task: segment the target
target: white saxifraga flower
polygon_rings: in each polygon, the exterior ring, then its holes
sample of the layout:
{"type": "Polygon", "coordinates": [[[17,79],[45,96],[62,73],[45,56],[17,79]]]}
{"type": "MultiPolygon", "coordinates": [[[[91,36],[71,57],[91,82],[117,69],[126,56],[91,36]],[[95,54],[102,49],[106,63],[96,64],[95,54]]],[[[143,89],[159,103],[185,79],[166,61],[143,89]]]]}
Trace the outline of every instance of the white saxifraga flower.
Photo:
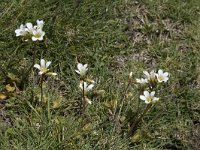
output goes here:
{"type": "Polygon", "coordinates": [[[33,33],[32,40],[35,41],[39,40],[39,41],[43,40],[43,36],[45,35],[45,32],[40,29],[37,29],[33,30],[33,31],[32,35],[33,33]]]}
{"type": "Polygon", "coordinates": [[[81,89],[82,91],[84,87],[84,92],[86,93],[91,90],[92,90],[92,89],[94,86],[94,84],[87,85],[87,82],[81,82],[79,86],[81,89]]]}
{"type": "Polygon", "coordinates": [[[146,104],[148,104],[152,102],[155,102],[159,100],[159,98],[155,97],[154,98],[155,92],[156,91],[152,91],[150,94],[148,91],[144,91],[143,94],[145,95],[140,95],[140,99],[145,101],[146,104]]]}
{"type": "Polygon", "coordinates": [[[34,27],[37,29],[41,29],[41,31],[44,25],[44,21],[42,20],[37,20],[36,23],[37,21],[37,26],[34,27]]]}
{"type": "Polygon", "coordinates": [[[27,35],[27,31],[24,29],[26,29],[24,25],[22,24],[21,24],[19,29],[17,29],[15,30],[16,36],[26,36],[27,35]]]}
{"type": "Polygon", "coordinates": [[[78,70],[75,70],[76,72],[82,76],[85,76],[88,69],[87,66],[87,64],[84,65],[80,63],[79,62],[77,66],[78,70]]]}
{"type": "Polygon", "coordinates": [[[45,33],[42,29],[44,25],[44,21],[42,20],[37,20],[37,25],[35,26],[33,26],[33,24],[29,22],[28,23],[27,22],[25,26],[22,24],[19,29],[17,29],[15,30],[16,36],[22,36],[29,35],[30,38],[31,36],[32,41],[36,41],[39,40],[39,41],[43,40],[43,38],[45,34],[45,33]]]}
{"type": "Polygon", "coordinates": [[[139,79],[136,79],[136,82],[142,84],[148,83],[148,80],[143,78],[139,79]]]}
{"type": "Polygon", "coordinates": [[[158,69],[158,73],[156,75],[158,82],[167,82],[168,78],[169,79],[168,75],[169,77],[169,73],[167,72],[162,72],[164,71],[160,69],[159,71],[158,69]]]}
{"type": "Polygon", "coordinates": [[[34,29],[35,30],[32,24],[33,23],[26,23],[26,29],[25,30],[31,34],[33,34],[34,29]]]}
{"type": "Polygon", "coordinates": [[[156,76],[155,72],[154,71],[153,69],[150,73],[146,71],[143,71],[143,72],[145,75],[147,80],[150,81],[154,81],[156,76]]]}
{"type": "MultiPolygon", "coordinates": [[[[52,61],[47,61],[46,63],[44,59],[41,59],[40,64],[41,65],[37,64],[36,64],[33,66],[39,70],[39,75],[45,74],[49,71],[48,67],[50,66],[51,62],[52,61]]],[[[50,75],[57,75],[57,73],[47,73],[50,75]]]]}

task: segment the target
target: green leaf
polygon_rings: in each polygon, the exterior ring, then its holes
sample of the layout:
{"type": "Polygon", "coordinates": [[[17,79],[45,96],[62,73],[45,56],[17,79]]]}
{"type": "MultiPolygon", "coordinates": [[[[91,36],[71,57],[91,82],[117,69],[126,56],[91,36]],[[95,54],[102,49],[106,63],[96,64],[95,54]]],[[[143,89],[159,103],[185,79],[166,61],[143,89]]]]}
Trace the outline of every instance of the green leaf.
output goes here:
{"type": "Polygon", "coordinates": [[[9,78],[13,81],[19,82],[20,80],[16,75],[12,73],[8,73],[8,78],[9,78]]]}

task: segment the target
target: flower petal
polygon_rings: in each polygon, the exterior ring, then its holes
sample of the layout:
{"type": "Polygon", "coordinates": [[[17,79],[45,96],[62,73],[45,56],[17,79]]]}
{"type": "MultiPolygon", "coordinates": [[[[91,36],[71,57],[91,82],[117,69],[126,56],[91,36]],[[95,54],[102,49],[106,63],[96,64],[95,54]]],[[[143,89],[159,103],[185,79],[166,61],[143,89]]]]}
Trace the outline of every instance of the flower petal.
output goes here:
{"type": "Polygon", "coordinates": [[[20,26],[20,29],[25,29],[24,25],[22,23],[20,26]]]}
{"type": "Polygon", "coordinates": [[[40,41],[44,40],[43,39],[43,36],[41,36],[41,37],[37,39],[40,41]]]}
{"type": "Polygon", "coordinates": [[[146,100],[145,99],[145,103],[148,104],[150,103],[150,101],[146,100]]]}
{"type": "Polygon", "coordinates": [[[158,72],[158,74],[163,74],[163,70],[159,69],[158,72]]]}
{"type": "Polygon", "coordinates": [[[32,41],[37,41],[38,39],[33,36],[32,37],[32,41]]]}
{"type": "Polygon", "coordinates": [[[145,91],[143,92],[145,97],[147,97],[151,94],[147,91],[145,91]]]}
{"type": "Polygon", "coordinates": [[[26,23],[26,25],[28,29],[32,29],[33,27],[32,23],[26,23]]]}
{"type": "Polygon", "coordinates": [[[84,89],[88,88],[87,87],[87,82],[84,82],[84,89]]]}
{"type": "Polygon", "coordinates": [[[83,91],[83,83],[80,83],[79,86],[83,91]]]}
{"type": "Polygon", "coordinates": [[[150,76],[150,75],[147,71],[143,71],[143,72],[146,76],[150,76]]]}
{"type": "Polygon", "coordinates": [[[48,68],[50,66],[51,62],[52,61],[48,61],[46,64],[46,68],[48,68]]]}
{"type": "Polygon", "coordinates": [[[141,83],[141,80],[140,79],[136,79],[137,84],[138,83],[141,83]]]}
{"type": "Polygon", "coordinates": [[[75,70],[79,75],[80,73],[80,71],[76,70],[75,70]]]}
{"type": "Polygon", "coordinates": [[[166,72],[165,71],[164,76],[168,76],[169,74],[170,73],[166,72]]]}
{"type": "Polygon", "coordinates": [[[90,84],[87,88],[88,91],[92,89],[94,86],[93,84],[90,84]]]}
{"type": "Polygon", "coordinates": [[[160,99],[156,97],[155,98],[154,96],[153,101],[158,101],[160,99]]]}
{"type": "Polygon", "coordinates": [[[150,93],[151,97],[154,97],[155,93],[155,91],[153,91],[150,93]]]}
{"type": "Polygon", "coordinates": [[[53,72],[48,72],[47,75],[57,76],[56,75],[58,74],[53,72]]]}
{"type": "Polygon", "coordinates": [[[85,63],[84,68],[87,68],[88,64],[86,64],[85,63]]]}
{"type": "Polygon", "coordinates": [[[80,63],[79,62],[77,66],[78,70],[81,70],[83,67],[84,66],[80,63]]]}
{"type": "Polygon", "coordinates": [[[83,91],[83,85],[84,87],[84,91],[88,90],[87,89],[87,83],[85,82],[80,82],[79,88],[80,87],[83,91]]]}
{"type": "Polygon", "coordinates": [[[148,83],[148,80],[146,79],[143,80],[144,83],[148,83]]]}
{"type": "Polygon", "coordinates": [[[39,64],[35,64],[34,67],[40,70],[40,68],[41,68],[39,64]]]}
{"type": "Polygon", "coordinates": [[[146,101],[146,97],[144,95],[140,95],[140,99],[146,101]]]}
{"type": "Polygon", "coordinates": [[[38,74],[41,75],[45,72],[40,71],[38,74]]]}
{"type": "Polygon", "coordinates": [[[169,78],[167,77],[165,77],[164,82],[167,82],[169,78]]]}
{"type": "Polygon", "coordinates": [[[155,71],[153,69],[150,73],[150,75],[153,79],[155,76],[155,71]]]}
{"type": "Polygon", "coordinates": [[[45,32],[43,30],[41,36],[43,37],[45,34],[45,32]]]}
{"type": "Polygon", "coordinates": [[[91,105],[92,103],[90,99],[87,98],[85,99],[87,103],[91,105]]]}
{"type": "Polygon", "coordinates": [[[37,27],[38,29],[42,29],[44,24],[44,21],[42,20],[38,20],[36,21],[37,23],[37,27]]]}
{"type": "Polygon", "coordinates": [[[41,63],[40,61],[41,67],[45,67],[45,60],[43,59],[41,59],[41,63]]]}
{"type": "Polygon", "coordinates": [[[21,34],[21,29],[17,29],[15,30],[16,36],[20,36],[21,34]]]}
{"type": "Polygon", "coordinates": [[[58,74],[53,72],[52,75],[55,76],[58,74]]]}

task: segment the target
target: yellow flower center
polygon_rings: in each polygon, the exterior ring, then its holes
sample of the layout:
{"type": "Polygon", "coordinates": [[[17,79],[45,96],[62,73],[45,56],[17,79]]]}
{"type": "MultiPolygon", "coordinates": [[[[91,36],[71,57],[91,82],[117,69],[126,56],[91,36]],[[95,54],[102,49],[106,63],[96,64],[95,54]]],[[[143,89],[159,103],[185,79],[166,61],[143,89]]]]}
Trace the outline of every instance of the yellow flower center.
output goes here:
{"type": "Polygon", "coordinates": [[[41,67],[40,71],[41,69],[41,72],[45,73],[49,70],[45,67],[41,67]]]}
{"type": "Polygon", "coordinates": [[[162,76],[158,76],[158,80],[161,81],[165,80],[164,79],[164,77],[162,76]]]}
{"type": "Polygon", "coordinates": [[[33,36],[36,38],[40,38],[41,36],[41,34],[37,33],[33,36]]]}
{"type": "Polygon", "coordinates": [[[150,96],[148,96],[147,99],[148,102],[151,102],[152,101],[152,97],[150,96]]]}

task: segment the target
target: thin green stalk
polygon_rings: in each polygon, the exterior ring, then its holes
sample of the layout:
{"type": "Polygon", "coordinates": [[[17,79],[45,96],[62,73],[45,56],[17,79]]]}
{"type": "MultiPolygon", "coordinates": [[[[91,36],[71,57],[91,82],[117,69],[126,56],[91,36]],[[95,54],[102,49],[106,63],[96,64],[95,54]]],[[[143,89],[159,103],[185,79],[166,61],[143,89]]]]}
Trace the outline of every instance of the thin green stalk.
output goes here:
{"type": "Polygon", "coordinates": [[[85,114],[86,108],[85,95],[84,82],[83,80],[82,87],[83,87],[82,98],[83,102],[82,100],[83,106],[83,116],[85,114]]]}
{"type": "Polygon", "coordinates": [[[123,104],[124,106],[124,101],[126,97],[126,95],[131,84],[130,80],[125,90],[123,97],[121,101],[121,106],[119,111],[118,116],[120,116],[122,110],[123,104]]]}
{"type": "MultiPolygon", "coordinates": [[[[128,84],[125,89],[123,93],[124,93],[123,96],[123,98],[121,100],[121,106],[118,112],[117,111],[117,107],[115,108],[114,115],[114,123],[116,120],[116,118],[117,120],[120,115],[124,104],[124,101],[126,97],[126,95],[131,84],[131,80],[129,77],[129,81],[128,84]]],[[[112,131],[112,133],[115,131],[116,127],[116,125],[114,125],[114,127],[112,131]]]]}
{"type": "Polygon", "coordinates": [[[29,76],[30,72],[32,69],[35,63],[36,53],[36,43],[33,43],[33,52],[32,63],[30,67],[23,73],[22,78],[22,84],[24,87],[24,83],[28,80],[27,79],[29,76]]]}
{"type": "Polygon", "coordinates": [[[139,116],[135,122],[131,125],[128,135],[129,136],[133,135],[134,133],[137,129],[138,125],[142,120],[142,119],[144,116],[150,109],[152,105],[150,104],[149,103],[146,107],[146,108],[143,113],[139,116]]]}
{"type": "Polygon", "coordinates": [[[43,100],[43,73],[41,76],[40,91],[41,95],[40,101],[42,102],[43,100]]]}
{"type": "Polygon", "coordinates": [[[51,117],[50,110],[50,101],[48,97],[47,102],[47,111],[48,119],[49,121],[51,117]]]}
{"type": "MultiPolygon", "coordinates": [[[[41,95],[40,99],[42,103],[43,101],[43,96],[44,94],[43,89],[44,75],[43,73],[41,76],[40,90],[41,95]]],[[[47,115],[49,121],[51,117],[50,110],[50,101],[48,97],[47,102],[47,115]]]]}
{"type": "Polygon", "coordinates": [[[36,109],[32,106],[30,102],[28,100],[26,101],[29,107],[35,112],[38,117],[42,120],[41,116],[39,114],[36,109]]]}
{"type": "Polygon", "coordinates": [[[33,43],[33,51],[32,64],[25,73],[24,75],[27,76],[30,71],[33,67],[35,63],[36,53],[36,45],[37,44],[33,43]]]}

